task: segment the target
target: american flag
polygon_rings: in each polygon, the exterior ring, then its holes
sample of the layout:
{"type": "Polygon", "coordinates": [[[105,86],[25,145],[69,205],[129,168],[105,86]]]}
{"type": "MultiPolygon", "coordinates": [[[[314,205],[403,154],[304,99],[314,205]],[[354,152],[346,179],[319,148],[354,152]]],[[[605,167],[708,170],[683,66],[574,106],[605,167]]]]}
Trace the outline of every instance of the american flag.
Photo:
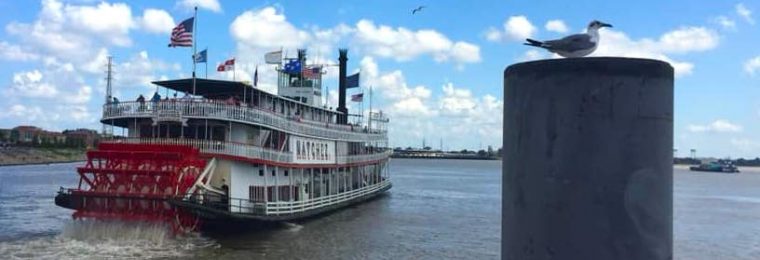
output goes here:
{"type": "Polygon", "coordinates": [[[185,20],[176,26],[172,31],[169,47],[178,47],[176,46],[185,47],[191,47],[193,42],[193,27],[194,17],[185,20]]]}
{"type": "Polygon", "coordinates": [[[363,100],[363,93],[358,93],[360,94],[355,94],[351,96],[351,101],[356,102],[362,102],[363,100]]]}
{"type": "Polygon", "coordinates": [[[318,78],[321,74],[321,67],[310,67],[304,66],[303,70],[302,68],[302,73],[303,77],[307,78],[311,78],[313,79],[318,78]]]}

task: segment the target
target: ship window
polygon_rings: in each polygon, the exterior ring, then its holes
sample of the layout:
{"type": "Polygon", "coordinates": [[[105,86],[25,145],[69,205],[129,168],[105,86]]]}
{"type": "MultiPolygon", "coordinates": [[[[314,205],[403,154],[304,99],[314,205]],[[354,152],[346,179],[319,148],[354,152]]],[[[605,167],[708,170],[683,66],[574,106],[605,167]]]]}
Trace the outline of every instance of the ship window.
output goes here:
{"type": "Polygon", "coordinates": [[[287,178],[288,174],[288,170],[285,170],[284,172],[284,176],[286,176],[287,178]]]}
{"type": "Polygon", "coordinates": [[[276,176],[276,171],[274,170],[272,170],[272,176],[276,176]]]}
{"type": "Polygon", "coordinates": [[[264,176],[264,170],[261,170],[260,168],[259,172],[259,176],[264,176]]]}

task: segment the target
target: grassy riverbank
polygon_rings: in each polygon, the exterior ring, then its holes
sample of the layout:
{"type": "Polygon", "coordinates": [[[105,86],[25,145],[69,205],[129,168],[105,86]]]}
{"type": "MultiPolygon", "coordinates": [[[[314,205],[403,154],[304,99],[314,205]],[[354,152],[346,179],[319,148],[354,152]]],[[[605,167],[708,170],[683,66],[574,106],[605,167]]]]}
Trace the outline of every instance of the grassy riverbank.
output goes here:
{"type": "Polygon", "coordinates": [[[55,163],[64,162],[81,161],[85,160],[85,149],[65,148],[43,148],[21,147],[0,148],[0,166],[9,165],[38,164],[55,163]]]}

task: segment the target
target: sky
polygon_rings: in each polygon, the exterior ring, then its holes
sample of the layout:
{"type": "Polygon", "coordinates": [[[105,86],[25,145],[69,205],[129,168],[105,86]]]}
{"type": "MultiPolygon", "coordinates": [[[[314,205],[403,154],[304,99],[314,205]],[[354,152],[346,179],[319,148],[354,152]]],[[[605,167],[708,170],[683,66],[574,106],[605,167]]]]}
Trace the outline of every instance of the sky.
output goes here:
{"type": "MultiPolygon", "coordinates": [[[[216,65],[229,58],[237,58],[236,79],[249,81],[255,67],[259,65],[260,88],[276,94],[274,67],[262,65],[265,52],[282,49],[293,57],[297,48],[307,48],[310,60],[321,63],[337,63],[337,48],[349,48],[349,73],[361,71],[361,90],[349,90],[349,94],[373,90],[373,110],[381,110],[391,118],[389,138],[393,147],[421,146],[424,138],[430,147],[449,149],[481,149],[501,147],[503,103],[503,71],[509,65],[530,60],[557,58],[544,51],[521,45],[525,38],[551,39],[582,31],[594,19],[613,24],[614,28],[602,28],[599,49],[591,56],[617,56],[659,59],[671,63],[676,72],[675,93],[674,144],[678,156],[689,156],[689,149],[696,149],[698,156],[754,158],[760,156],[760,20],[756,13],[760,6],[758,1],[589,1],[506,1],[320,1],[307,4],[302,1],[228,1],[208,0],[140,1],[43,0],[39,1],[1,1],[0,32],[0,129],[29,124],[52,130],[61,130],[82,127],[100,129],[99,119],[105,94],[105,57],[114,56],[114,95],[122,100],[132,100],[140,94],[151,95],[157,89],[150,81],[189,77],[192,71],[191,48],[167,48],[170,31],[179,22],[193,16],[193,7],[198,6],[196,43],[199,49],[208,48],[208,72],[205,64],[199,64],[196,75],[219,79],[232,79],[232,73],[215,72],[216,65]],[[413,16],[410,11],[420,5],[427,7],[413,16]]],[[[325,79],[332,107],[337,103],[337,69],[328,69],[325,79]]],[[[361,104],[351,103],[349,109],[355,112],[361,104]]]]}

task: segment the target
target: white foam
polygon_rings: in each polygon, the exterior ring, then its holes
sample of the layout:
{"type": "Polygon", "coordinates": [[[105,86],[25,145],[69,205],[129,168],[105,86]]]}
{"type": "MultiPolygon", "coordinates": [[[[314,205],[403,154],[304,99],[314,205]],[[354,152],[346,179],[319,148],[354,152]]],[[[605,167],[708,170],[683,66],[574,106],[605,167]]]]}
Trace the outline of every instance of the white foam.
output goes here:
{"type": "Polygon", "coordinates": [[[5,242],[0,242],[0,256],[12,258],[57,259],[91,259],[114,258],[135,258],[139,259],[152,258],[183,257],[191,256],[196,249],[219,247],[217,243],[193,233],[179,236],[172,236],[170,229],[162,225],[153,224],[128,223],[109,221],[71,221],[65,225],[62,232],[55,236],[5,242]]]}
{"type": "Polygon", "coordinates": [[[296,232],[300,231],[303,227],[303,226],[298,224],[286,222],[283,222],[288,231],[292,232],[296,232]]]}

